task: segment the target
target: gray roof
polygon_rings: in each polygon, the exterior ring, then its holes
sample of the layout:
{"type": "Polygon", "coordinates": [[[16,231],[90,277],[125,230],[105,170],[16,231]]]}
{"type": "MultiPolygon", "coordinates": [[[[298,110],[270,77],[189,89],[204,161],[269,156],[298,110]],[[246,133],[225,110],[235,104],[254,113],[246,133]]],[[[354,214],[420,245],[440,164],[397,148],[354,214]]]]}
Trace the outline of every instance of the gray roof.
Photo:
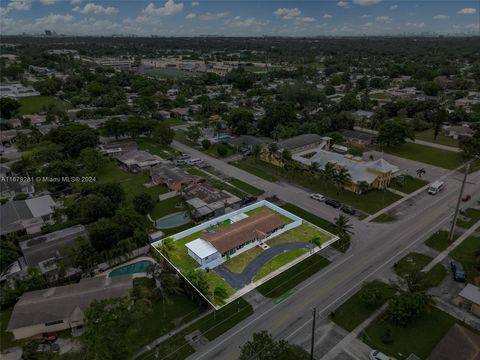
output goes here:
{"type": "Polygon", "coordinates": [[[375,139],[375,135],[357,131],[344,129],[339,132],[346,138],[349,139],[357,139],[367,141],[372,141],[375,139]]]}
{"type": "Polygon", "coordinates": [[[291,150],[309,145],[323,142],[323,137],[317,134],[305,134],[297,136],[278,142],[277,145],[280,150],[286,149],[284,150],[291,150]]]}
{"type": "Polygon", "coordinates": [[[265,137],[259,137],[248,135],[243,135],[230,140],[229,139],[229,143],[234,145],[238,145],[251,146],[265,144],[274,142],[273,139],[265,137]]]}
{"type": "Polygon", "coordinates": [[[165,181],[169,183],[179,183],[193,179],[198,178],[192,175],[181,169],[177,167],[173,167],[165,164],[158,164],[151,168],[151,176],[157,176],[161,178],[165,181]]]}
{"type": "Polygon", "coordinates": [[[41,220],[41,217],[51,214],[54,212],[55,203],[49,194],[40,197],[24,200],[10,201],[0,206],[0,221],[1,225],[0,234],[5,234],[23,229],[26,222],[36,218],[41,220]]]}
{"type": "Polygon", "coordinates": [[[467,284],[462,290],[459,294],[460,296],[469,301],[476,304],[480,305],[480,288],[475,286],[471,284],[467,284]]]}
{"type": "Polygon", "coordinates": [[[152,166],[159,163],[163,161],[159,156],[151,154],[145,151],[139,150],[131,150],[126,152],[122,152],[117,158],[117,160],[123,163],[128,166],[135,165],[141,167],[148,166],[152,166]]]}
{"type": "Polygon", "coordinates": [[[105,276],[82,279],[79,283],[51,288],[27,292],[22,295],[14,308],[8,325],[7,330],[12,330],[35,325],[64,319],[75,318],[75,320],[83,320],[83,314],[93,300],[97,300],[126,297],[133,285],[132,275],[123,276],[109,277],[105,276]]]}
{"type": "Polygon", "coordinates": [[[88,238],[88,233],[86,229],[83,225],[76,225],[71,227],[33,238],[19,243],[20,248],[25,258],[27,265],[32,266],[36,266],[41,262],[53,258],[61,258],[63,252],[74,245],[77,238],[80,237],[88,238]]]}

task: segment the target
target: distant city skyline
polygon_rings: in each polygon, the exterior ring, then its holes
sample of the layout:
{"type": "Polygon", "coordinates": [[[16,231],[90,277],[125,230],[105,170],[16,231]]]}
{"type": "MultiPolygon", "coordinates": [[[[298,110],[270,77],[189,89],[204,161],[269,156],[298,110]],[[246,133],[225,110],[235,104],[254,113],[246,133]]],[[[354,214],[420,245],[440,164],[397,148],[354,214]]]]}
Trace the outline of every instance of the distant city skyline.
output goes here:
{"type": "Polygon", "coordinates": [[[26,34],[42,34],[46,30],[65,35],[80,35],[197,36],[203,34],[224,36],[335,36],[440,34],[445,35],[465,34],[478,35],[480,31],[480,2],[476,0],[446,1],[420,0],[415,1],[401,0],[395,1],[391,0],[289,1],[186,1],[176,0],[154,1],[36,0],[2,0],[0,10],[0,30],[3,35],[26,34]]]}

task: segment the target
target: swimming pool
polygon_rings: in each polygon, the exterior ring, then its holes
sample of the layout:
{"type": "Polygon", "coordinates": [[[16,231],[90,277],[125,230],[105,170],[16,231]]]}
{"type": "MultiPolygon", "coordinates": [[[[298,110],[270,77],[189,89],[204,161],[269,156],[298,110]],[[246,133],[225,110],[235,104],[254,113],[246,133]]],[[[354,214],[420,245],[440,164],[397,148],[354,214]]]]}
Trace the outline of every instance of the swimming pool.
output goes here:
{"type": "Polygon", "coordinates": [[[144,260],[137,262],[117,268],[117,269],[113,270],[109,273],[109,277],[112,277],[132,274],[137,273],[141,273],[146,272],[147,268],[153,264],[153,262],[149,260],[144,260]]]}
{"type": "Polygon", "coordinates": [[[168,215],[156,220],[155,223],[155,227],[158,229],[165,229],[174,228],[189,223],[191,220],[188,213],[184,211],[182,212],[178,212],[168,215]]]}
{"type": "Polygon", "coordinates": [[[230,140],[234,139],[234,137],[227,135],[221,135],[223,136],[219,136],[213,139],[214,140],[218,142],[226,142],[230,140]]]}

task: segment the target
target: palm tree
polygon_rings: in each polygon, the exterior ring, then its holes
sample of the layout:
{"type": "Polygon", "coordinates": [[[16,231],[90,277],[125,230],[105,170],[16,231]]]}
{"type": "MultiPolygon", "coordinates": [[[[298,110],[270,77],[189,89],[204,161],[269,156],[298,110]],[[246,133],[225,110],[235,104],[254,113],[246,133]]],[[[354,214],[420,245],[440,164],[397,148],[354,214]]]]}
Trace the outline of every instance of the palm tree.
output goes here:
{"type": "Polygon", "coordinates": [[[285,149],[280,154],[281,159],[284,164],[290,162],[292,160],[292,156],[289,150],[285,149]]]}
{"type": "Polygon", "coordinates": [[[228,292],[225,287],[226,286],[220,285],[215,287],[212,295],[214,303],[217,304],[222,305],[228,297],[228,292]]]}
{"type": "Polygon", "coordinates": [[[341,239],[344,238],[349,238],[351,234],[352,235],[353,235],[352,226],[349,221],[348,217],[342,214],[339,215],[339,216],[334,219],[336,229],[337,233],[341,239]]]}
{"type": "Polygon", "coordinates": [[[327,182],[331,182],[333,179],[336,171],[336,167],[335,164],[329,162],[327,163],[326,163],[322,172],[322,176],[325,181],[327,182]]]}
{"type": "Polygon", "coordinates": [[[420,168],[416,170],[416,173],[419,178],[422,178],[423,175],[425,175],[426,171],[424,168],[420,168]]]}
{"type": "Polygon", "coordinates": [[[256,144],[257,145],[254,145],[252,149],[252,153],[253,157],[257,159],[259,158],[261,153],[262,153],[262,149],[260,145],[256,144]]]}
{"type": "Polygon", "coordinates": [[[165,317],[165,304],[170,301],[170,296],[176,294],[181,293],[182,289],[179,284],[179,278],[174,274],[168,272],[158,264],[150,266],[147,270],[147,276],[154,278],[156,288],[162,299],[163,312],[165,317]]]}
{"type": "Polygon", "coordinates": [[[358,192],[361,194],[369,190],[370,186],[366,181],[361,181],[358,185],[358,192]]]}
{"type": "Polygon", "coordinates": [[[319,169],[320,166],[318,162],[314,161],[309,165],[307,171],[312,175],[316,175],[314,174],[318,173],[319,169]]]}
{"type": "Polygon", "coordinates": [[[217,120],[214,125],[214,130],[216,134],[216,136],[219,136],[223,130],[223,124],[221,120],[217,120]]]}
{"type": "Polygon", "coordinates": [[[336,171],[333,178],[333,182],[334,184],[337,188],[337,195],[340,191],[340,189],[344,188],[347,184],[351,182],[351,176],[347,169],[343,167],[339,167],[336,171]]]}
{"type": "Polygon", "coordinates": [[[161,243],[158,248],[157,248],[164,257],[165,258],[170,260],[171,252],[176,248],[174,240],[172,237],[168,237],[164,239],[163,239],[161,243]]]}
{"type": "Polygon", "coordinates": [[[278,145],[275,143],[270,143],[268,146],[268,156],[271,163],[273,157],[276,156],[278,149],[278,145]]]}

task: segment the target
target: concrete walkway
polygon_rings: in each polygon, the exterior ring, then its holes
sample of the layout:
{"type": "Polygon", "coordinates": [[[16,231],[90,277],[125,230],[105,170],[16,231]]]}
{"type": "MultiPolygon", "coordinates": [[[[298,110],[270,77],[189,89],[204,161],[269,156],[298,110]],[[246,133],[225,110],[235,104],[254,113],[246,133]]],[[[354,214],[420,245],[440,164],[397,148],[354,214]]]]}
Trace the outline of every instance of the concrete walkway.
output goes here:
{"type": "Polygon", "coordinates": [[[251,283],[253,278],[264,265],[274,257],[286,251],[300,249],[308,249],[309,242],[297,242],[291,243],[281,244],[270,248],[264,251],[249,263],[245,269],[240,273],[231,272],[224,264],[215,268],[216,272],[231,285],[234,289],[239,290],[251,283]]]}
{"type": "Polygon", "coordinates": [[[457,247],[466,239],[476,231],[476,229],[480,227],[480,220],[479,220],[461,236],[443,251],[434,259],[423,269],[422,270],[423,272],[427,272],[433,268],[436,264],[440,263],[443,259],[447,257],[449,253],[455,249],[457,247]]]}

